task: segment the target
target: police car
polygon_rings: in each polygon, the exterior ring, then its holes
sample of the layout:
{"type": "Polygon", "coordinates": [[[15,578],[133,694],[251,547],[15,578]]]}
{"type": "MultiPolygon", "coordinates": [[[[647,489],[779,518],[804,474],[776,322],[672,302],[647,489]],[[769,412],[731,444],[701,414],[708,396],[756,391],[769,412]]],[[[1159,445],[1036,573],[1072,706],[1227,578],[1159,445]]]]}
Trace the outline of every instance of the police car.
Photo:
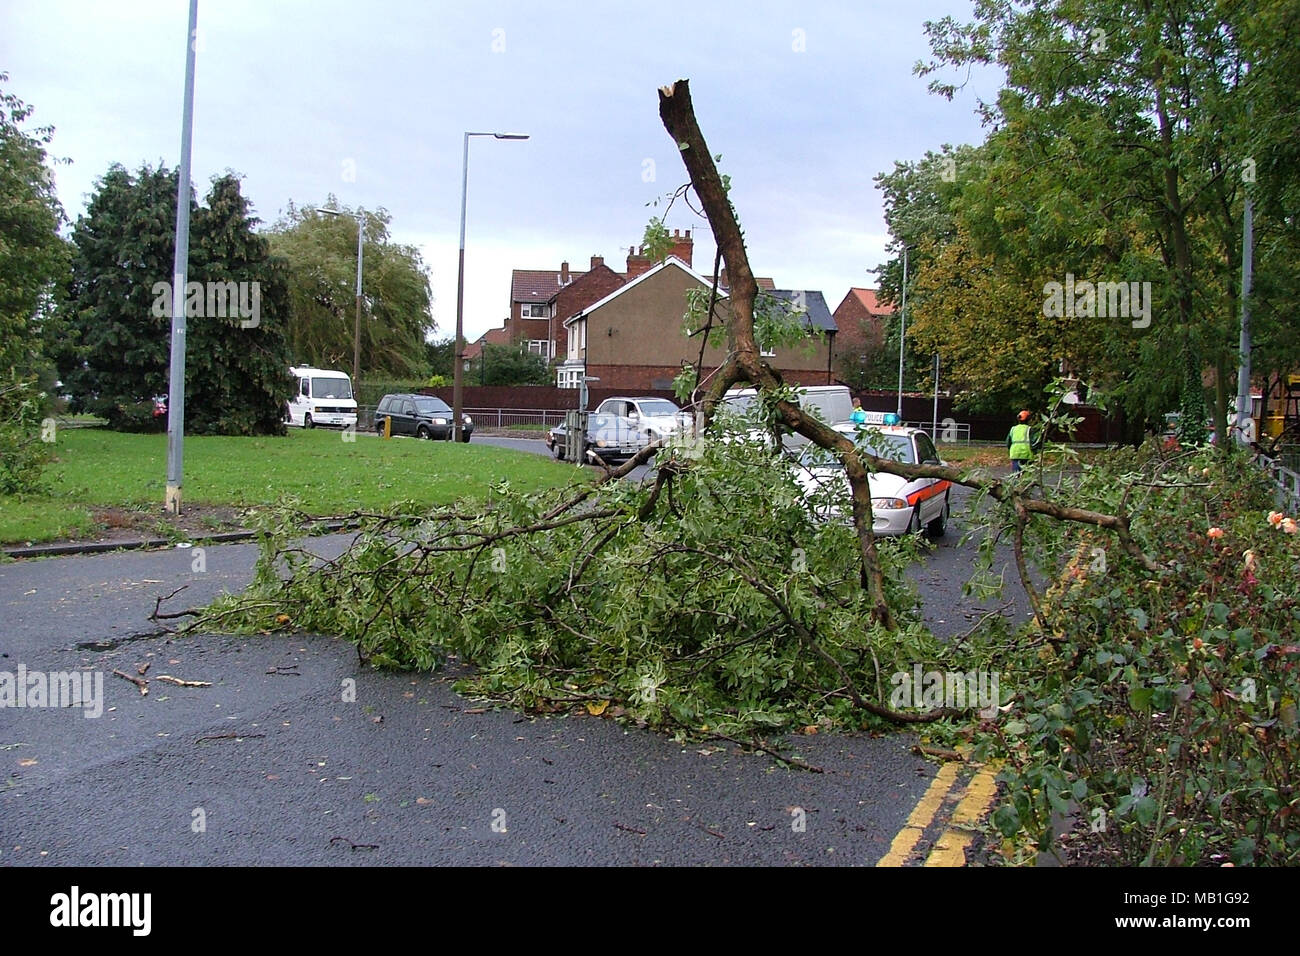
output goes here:
{"type": "MultiPolygon", "coordinates": [[[[886,473],[870,473],[869,480],[873,518],[873,533],[878,536],[897,536],[924,531],[932,538],[941,537],[945,532],[950,512],[950,481],[932,478],[909,479],[886,473]]],[[[815,517],[824,520],[851,521],[850,489],[843,464],[836,454],[809,443],[799,454],[796,476],[815,517]]],[[[835,430],[849,438],[862,449],[879,457],[905,464],[943,464],[928,434],[920,429],[896,425],[897,416],[867,413],[878,421],[892,424],[853,423],[834,425],[835,430]]]]}

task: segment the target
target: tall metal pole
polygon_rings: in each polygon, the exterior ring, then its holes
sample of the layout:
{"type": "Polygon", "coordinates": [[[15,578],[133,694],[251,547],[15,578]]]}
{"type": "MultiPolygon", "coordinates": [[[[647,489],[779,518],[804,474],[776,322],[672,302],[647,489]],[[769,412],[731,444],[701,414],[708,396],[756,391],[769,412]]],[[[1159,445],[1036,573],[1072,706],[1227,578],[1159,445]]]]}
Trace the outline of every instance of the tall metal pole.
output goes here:
{"type": "Polygon", "coordinates": [[[463,296],[466,220],[468,149],[470,136],[491,136],[499,140],[527,140],[529,135],[492,132],[468,132],[464,133],[462,172],[462,199],[461,204],[455,336],[453,346],[453,439],[458,442],[463,440],[463,345],[463,296]]]}
{"type": "Polygon", "coordinates": [[[453,440],[459,443],[462,439],[463,383],[463,296],[466,218],[468,149],[470,135],[467,131],[464,135],[462,174],[462,196],[460,216],[460,228],[455,335],[453,346],[453,440]]]}
{"type": "Polygon", "coordinates": [[[1237,396],[1237,439],[1240,444],[1245,444],[1246,440],[1242,430],[1247,419],[1252,416],[1253,410],[1250,392],[1251,366],[1251,342],[1249,298],[1251,293],[1253,276],[1253,212],[1251,198],[1247,193],[1244,204],[1240,336],[1239,345],[1240,357],[1237,396]]]}
{"type": "Polygon", "coordinates": [[[934,390],[932,420],[932,441],[937,441],[937,428],[938,418],[937,414],[938,406],[938,398],[940,371],[940,357],[939,353],[935,353],[934,358],[934,390]]]}
{"type": "Polygon", "coordinates": [[[362,308],[362,271],[364,224],[364,210],[358,207],[358,233],[355,318],[354,331],[354,348],[352,381],[354,393],[359,386],[360,335],[362,308]]]}
{"type": "Polygon", "coordinates": [[[186,69],[175,234],[172,286],[170,370],[169,379],[167,467],[164,507],[167,512],[179,515],[182,509],[186,328],[185,293],[188,274],[191,156],[197,15],[197,0],[190,0],[187,36],[186,69]]]}
{"type": "Polygon", "coordinates": [[[906,311],[907,279],[908,267],[908,249],[905,244],[903,254],[903,268],[902,295],[900,311],[900,341],[898,387],[897,412],[900,422],[902,422],[902,408],[904,365],[904,354],[906,311]]]}

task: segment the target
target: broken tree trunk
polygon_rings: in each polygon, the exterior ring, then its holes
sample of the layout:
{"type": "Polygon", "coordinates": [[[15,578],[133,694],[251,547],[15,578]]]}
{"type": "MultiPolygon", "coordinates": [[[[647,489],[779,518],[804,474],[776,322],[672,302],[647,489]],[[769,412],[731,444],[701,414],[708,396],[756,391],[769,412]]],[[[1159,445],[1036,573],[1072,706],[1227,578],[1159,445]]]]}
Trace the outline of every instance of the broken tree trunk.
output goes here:
{"type": "MultiPolygon", "coordinates": [[[[713,380],[703,400],[703,415],[706,425],[726,390],[740,382],[748,382],[760,390],[771,391],[783,384],[779,373],[763,360],[753,334],[753,308],[758,291],[735,213],[694,114],[688,81],[682,80],[659,90],[660,114],[663,125],[676,142],[698,198],[710,224],[721,257],[725,261],[732,318],[728,326],[729,356],[713,380]]],[[[861,558],[861,580],[871,599],[873,620],[889,628],[896,626],[885,595],[884,578],[875,544],[867,468],[849,440],[818,420],[805,416],[797,406],[781,401],[775,407],[782,423],[820,446],[842,452],[852,496],[852,510],[861,558]]]]}

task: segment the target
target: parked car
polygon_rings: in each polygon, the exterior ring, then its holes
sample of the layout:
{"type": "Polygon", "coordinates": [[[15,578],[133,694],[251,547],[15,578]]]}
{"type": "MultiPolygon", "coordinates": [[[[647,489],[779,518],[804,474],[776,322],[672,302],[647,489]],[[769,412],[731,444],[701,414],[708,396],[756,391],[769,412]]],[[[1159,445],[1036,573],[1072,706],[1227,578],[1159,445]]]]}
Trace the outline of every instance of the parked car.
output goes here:
{"type": "Polygon", "coordinates": [[[625,397],[619,396],[606,399],[596,408],[594,414],[603,414],[624,417],[637,423],[655,439],[671,435],[690,425],[691,420],[689,414],[685,413],[671,400],[654,397],[625,397]]]}
{"type": "MultiPolygon", "coordinates": [[[[392,418],[391,434],[395,436],[402,435],[425,439],[451,440],[453,431],[453,411],[442,399],[428,395],[404,393],[394,393],[383,396],[375,411],[373,423],[376,433],[383,434],[386,418],[392,418]]],[[[462,413],[462,427],[466,442],[472,437],[473,423],[470,417],[462,413]]]]}
{"type": "MultiPolygon", "coordinates": [[[[585,458],[589,461],[592,453],[608,463],[626,461],[657,439],[636,420],[625,416],[593,412],[588,415],[588,425],[585,446],[585,458]]],[[[551,429],[547,434],[546,443],[557,460],[566,460],[567,426],[563,423],[551,429]]]]}
{"type": "MultiPolygon", "coordinates": [[[[949,497],[951,482],[933,478],[908,479],[887,473],[870,473],[869,478],[873,518],[873,532],[878,536],[894,536],[925,531],[933,539],[945,534],[950,511],[949,497]]],[[[809,443],[801,449],[796,476],[818,519],[847,521],[851,512],[849,485],[842,461],[834,453],[809,443]]],[[[905,464],[943,464],[928,434],[921,429],[895,426],[876,427],[841,424],[834,429],[849,437],[860,447],[879,457],[905,464]]]]}

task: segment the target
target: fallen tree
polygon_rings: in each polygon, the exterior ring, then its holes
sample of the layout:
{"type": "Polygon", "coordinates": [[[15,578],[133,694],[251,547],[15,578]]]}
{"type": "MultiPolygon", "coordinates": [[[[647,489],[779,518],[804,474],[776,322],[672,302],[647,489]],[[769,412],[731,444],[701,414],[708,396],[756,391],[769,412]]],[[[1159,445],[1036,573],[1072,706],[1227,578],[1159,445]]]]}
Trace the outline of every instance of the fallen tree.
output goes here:
{"type": "MultiPolygon", "coordinates": [[[[216,604],[194,619],[186,630],[220,627],[301,628],[343,635],[356,643],[361,661],[390,666],[435,667],[450,652],[479,666],[479,690],[542,710],[578,702],[609,701],[647,723],[691,727],[711,721],[744,729],[817,720],[830,708],[900,723],[929,722],[953,714],[949,707],[908,714],[887,706],[884,676],[921,660],[938,664],[949,652],[916,622],[915,599],[901,573],[911,543],[882,552],[872,531],[870,472],[941,478],[971,488],[1008,507],[1022,582],[1033,592],[1022,550],[1024,528],[1033,515],[1080,523],[1113,533],[1128,554],[1150,572],[1161,567],[1134,541],[1128,517],[1055,502],[1023,480],[1010,483],[945,466],[907,465],[872,455],[801,407],[755,344],[755,298],[758,292],[729,193],[696,121],[686,80],[659,90],[660,116],[675,142],[712,231],[730,280],[726,361],[709,375],[697,405],[705,435],[724,395],[734,384],[753,384],[764,398],[761,425],[798,432],[843,460],[851,497],[851,525],[822,526],[811,520],[797,486],[771,450],[732,443],[709,444],[689,456],[655,445],[579,490],[528,497],[499,492],[490,508],[406,509],[343,516],[361,528],[355,543],[339,558],[323,562],[292,542],[304,517],[287,511],[264,517],[263,559],[249,595],[216,604]],[[618,480],[656,454],[661,458],[655,480],[647,489],[618,480]],[[667,686],[689,702],[660,707],[659,689],[667,686]]],[[[961,649],[963,671],[977,655],[969,643],[961,649]]],[[[716,275],[706,322],[714,322],[716,275]]]]}
{"type": "MultiPolygon", "coordinates": [[[[726,336],[727,359],[708,375],[695,375],[703,439],[678,446],[653,447],[584,485],[525,496],[500,485],[483,501],[432,509],[413,503],[345,516],[357,534],[338,558],[321,558],[300,543],[304,516],[286,508],[259,515],[261,553],[250,589],[205,608],[157,615],[159,621],[191,617],[184,630],[300,631],[338,635],[355,643],[361,664],[431,670],[452,656],[473,667],[459,689],[535,712],[581,712],[628,719],[683,735],[754,740],[776,731],[904,725],[922,732],[922,752],[1001,759],[1006,796],[993,817],[1014,859],[1050,845],[1053,821],[1072,813],[1087,832],[1083,844],[1107,862],[1295,861],[1300,853],[1296,791],[1300,535],[1293,517],[1267,512],[1268,486],[1242,457],[1194,450],[1170,458],[1154,447],[1071,464],[1070,476],[1049,484],[1046,457],[1065,462],[1067,449],[1044,450],[1037,465],[1005,479],[945,466],[903,464],[873,456],[801,408],[755,345],[755,285],[734,211],[695,118],[685,80],[660,91],[660,110],[718,242],[731,282],[729,316],[716,327],[712,292],[700,328],[726,336]],[[999,613],[986,614],[965,634],[941,642],[923,625],[905,571],[920,543],[874,539],[868,478],[872,472],[943,478],[974,491],[967,520],[987,570],[999,541],[1011,541],[1016,570],[1033,606],[1034,622],[1014,631],[999,613]],[[710,440],[711,424],[728,387],[754,384],[762,397],[747,427],[795,431],[843,459],[851,491],[851,523],[819,522],[778,450],[762,442],[710,440]],[[898,698],[899,678],[917,672],[1005,675],[993,701],[898,698]],[[657,454],[653,483],[620,480],[657,454]]],[[[1068,426],[1058,402],[1047,418],[1068,426]]]]}

